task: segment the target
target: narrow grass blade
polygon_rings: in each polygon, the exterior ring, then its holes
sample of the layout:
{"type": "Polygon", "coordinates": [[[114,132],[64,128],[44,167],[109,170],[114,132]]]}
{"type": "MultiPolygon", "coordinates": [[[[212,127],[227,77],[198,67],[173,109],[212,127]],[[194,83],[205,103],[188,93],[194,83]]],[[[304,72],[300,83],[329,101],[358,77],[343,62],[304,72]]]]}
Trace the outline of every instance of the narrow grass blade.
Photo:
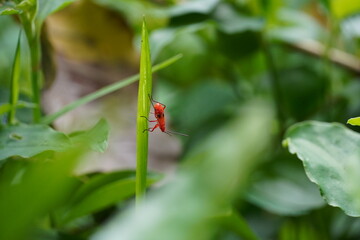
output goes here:
{"type": "Polygon", "coordinates": [[[21,52],[21,30],[19,33],[17,46],[16,49],[14,60],[12,68],[12,72],[10,93],[10,97],[9,102],[11,106],[10,111],[8,115],[8,123],[13,125],[16,121],[15,116],[16,112],[16,108],[18,100],[19,92],[19,83],[21,64],[20,60],[21,52]]]}
{"type": "MultiPolygon", "coordinates": [[[[139,80],[139,74],[137,74],[120,81],[112,84],[100,89],[77,100],[67,105],[58,111],[43,118],[41,123],[47,124],[51,123],[58,118],[80,106],[90,102],[108,94],[127,86],[139,80]]],[[[153,73],[158,71],[172,64],[181,58],[183,54],[178,54],[156,65],[152,69],[153,73]]]]}
{"type": "Polygon", "coordinates": [[[137,163],[136,170],[136,202],[139,203],[143,197],[146,187],[147,166],[148,148],[148,131],[143,131],[148,128],[148,121],[140,116],[148,116],[150,108],[150,102],[147,96],[151,96],[152,88],[152,78],[151,63],[149,42],[147,29],[145,19],[143,20],[142,31],[141,58],[140,61],[140,77],[138,95],[137,127],[136,144],[137,147],[136,152],[136,159],[137,163]]]}

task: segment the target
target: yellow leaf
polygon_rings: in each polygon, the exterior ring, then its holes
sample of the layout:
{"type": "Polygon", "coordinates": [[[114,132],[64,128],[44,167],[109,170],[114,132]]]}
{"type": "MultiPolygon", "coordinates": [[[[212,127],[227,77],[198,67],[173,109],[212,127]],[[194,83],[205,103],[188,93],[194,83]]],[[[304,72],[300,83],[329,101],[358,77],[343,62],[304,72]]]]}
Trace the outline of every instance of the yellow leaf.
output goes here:
{"type": "Polygon", "coordinates": [[[356,126],[360,126],[360,117],[354,117],[356,118],[351,118],[346,122],[349,124],[356,126]]]}

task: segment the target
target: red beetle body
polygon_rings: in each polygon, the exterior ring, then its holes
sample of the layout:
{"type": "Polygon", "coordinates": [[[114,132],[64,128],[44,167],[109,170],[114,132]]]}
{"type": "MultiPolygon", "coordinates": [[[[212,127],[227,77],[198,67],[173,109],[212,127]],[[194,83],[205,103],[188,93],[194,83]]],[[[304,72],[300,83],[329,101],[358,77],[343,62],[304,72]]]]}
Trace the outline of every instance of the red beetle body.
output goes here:
{"type": "Polygon", "coordinates": [[[165,120],[165,116],[164,111],[166,107],[166,106],[160,103],[156,103],[154,106],[154,115],[157,120],[156,121],[158,126],[162,132],[166,132],[165,120]]]}

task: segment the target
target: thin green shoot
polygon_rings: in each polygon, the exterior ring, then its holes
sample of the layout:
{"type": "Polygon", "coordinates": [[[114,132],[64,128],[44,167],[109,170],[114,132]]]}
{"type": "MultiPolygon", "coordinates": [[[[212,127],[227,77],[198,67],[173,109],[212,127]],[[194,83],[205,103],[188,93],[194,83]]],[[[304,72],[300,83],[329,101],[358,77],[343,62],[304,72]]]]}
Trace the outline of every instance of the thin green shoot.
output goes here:
{"type": "MultiPolygon", "coordinates": [[[[90,102],[115,91],[127,86],[139,80],[139,73],[123,80],[109,85],[98,90],[79,99],[67,105],[58,111],[54,113],[44,117],[41,122],[45,124],[49,124],[65,114],[75,109],[80,106],[90,102]]],[[[181,58],[183,54],[178,54],[154,66],[152,72],[156,72],[172,64],[181,58]]]]}
{"type": "Polygon", "coordinates": [[[152,78],[151,63],[149,42],[148,37],[148,33],[145,20],[143,18],[142,31],[141,58],[140,59],[140,75],[138,95],[137,127],[136,134],[136,190],[136,203],[139,204],[143,198],[145,193],[146,187],[147,168],[148,152],[148,131],[145,130],[148,128],[148,121],[141,116],[148,116],[150,108],[149,96],[152,94],[152,78]]]}
{"type": "Polygon", "coordinates": [[[12,72],[10,88],[10,96],[9,103],[11,106],[10,111],[8,115],[8,124],[12,125],[16,123],[16,119],[15,117],[16,113],[16,109],[19,96],[19,83],[21,66],[21,57],[20,59],[21,53],[21,30],[19,33],[17,45],[14,59],[12,68],[12,72]]]}

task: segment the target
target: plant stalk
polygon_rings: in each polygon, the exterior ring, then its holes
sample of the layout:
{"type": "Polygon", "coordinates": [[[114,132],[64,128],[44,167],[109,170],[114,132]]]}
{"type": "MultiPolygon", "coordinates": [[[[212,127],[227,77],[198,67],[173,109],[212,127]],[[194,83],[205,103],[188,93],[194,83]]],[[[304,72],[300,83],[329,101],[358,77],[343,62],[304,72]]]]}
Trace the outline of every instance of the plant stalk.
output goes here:
{"type": "Polygon", "coordinates": [[[30,38],[29,42],[31,61],[31,79],[33,98],[33,102],[35,106],[33,110],[33,119],[35,123],[39,123],[40,121],[41,116],[40,103],[40,82],[39,84],[41,77],[41,59],[40,38],[40,34],[35,32],[31,38],[30,38]]]}
{"type": "Polygon", "coordinates": [[[19,86],[20,70],[21,42],[21,30],[19,33],[17,45],[14,58],[12,69],[11,83],[10,100],[9,98],[10,110],[8,116],[8,124],[12,125],[16,123],[16,109],[18,101],[19,95],[19,86]]]}
{"type": "Polygon", "coordinates": [[[147,168],[148,154],[148,131],[146,131],[148,128],[148,123],[147,119],[142,117],[143,116],[147,117],[149,114],[150,106],[149,97],[152,93],[152,75],[151,64],[150,51],[147,28],[146,26],[145,19],[143,20],[142,31],[141,58],[140,59],[140,75],[138,97],[137,125],[136,136],[136,203],[137,205],[141,202],[144,197],[146,189],[147,168]]]}
{"type": "Polygon", "coordinates": [[[283,111],[283,106],[282,102],[283,100],[279,76],[277,69],[274,63],[275,61],[269,45],[266,41],[263,46],[263,50],[265,58],[266,64],[269,70],[270,76],[271,85],[274,98],[276,106],[277,117],[279,122],[280,128],[280,135],[281,137],[285,130],[285,117],[283,111]]]}
{"type": "Polygon", "coordinates": [[[27,14],[23,15],[19,15],[27,38],[30,51],[30,66],[31,76],[32,96],[34,105],[33,112],[33,121],[36,123],[40,122],[41,117],[40,102],[40,82],[42,74],[41,63],[41,57],[40,34],[40,28],[36,26],[36,23],[33,15],[27,14]]]}

